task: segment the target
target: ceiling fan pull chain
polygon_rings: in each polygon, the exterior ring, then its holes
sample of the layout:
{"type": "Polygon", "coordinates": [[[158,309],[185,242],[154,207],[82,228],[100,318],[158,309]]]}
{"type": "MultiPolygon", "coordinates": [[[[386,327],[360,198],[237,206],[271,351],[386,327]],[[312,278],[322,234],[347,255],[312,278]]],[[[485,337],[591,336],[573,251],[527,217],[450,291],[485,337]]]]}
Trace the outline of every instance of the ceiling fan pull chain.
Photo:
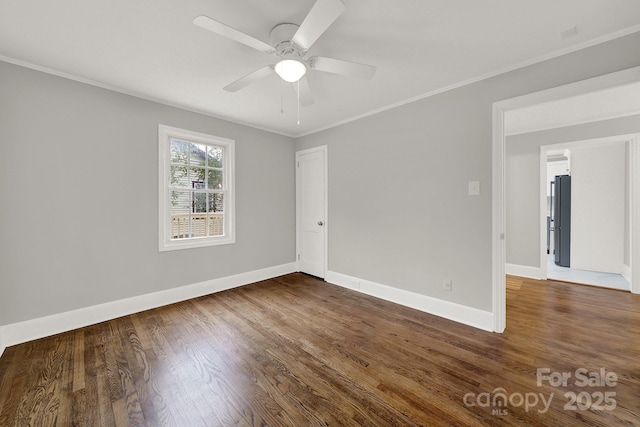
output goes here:
{"type": "Polygon", "coordinates": [[[281,80],[281,113],[284,113],[284,99],[283,101],[284,95],[284,80],[281,80]]]}

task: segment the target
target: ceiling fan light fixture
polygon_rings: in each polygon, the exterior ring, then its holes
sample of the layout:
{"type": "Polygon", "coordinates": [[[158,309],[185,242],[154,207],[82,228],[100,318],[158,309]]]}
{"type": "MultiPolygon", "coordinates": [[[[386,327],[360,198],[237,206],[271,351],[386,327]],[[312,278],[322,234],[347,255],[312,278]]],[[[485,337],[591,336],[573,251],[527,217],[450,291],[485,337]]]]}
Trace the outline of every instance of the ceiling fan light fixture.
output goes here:
{"type": "Polygon", "coordinates": [[[276,72],[284,81],[292,83],[297,81],[305,75],[306,71],[306,67],[304,63],[298,60],[294,59],[283,59],[274,66],[276,72]]]}

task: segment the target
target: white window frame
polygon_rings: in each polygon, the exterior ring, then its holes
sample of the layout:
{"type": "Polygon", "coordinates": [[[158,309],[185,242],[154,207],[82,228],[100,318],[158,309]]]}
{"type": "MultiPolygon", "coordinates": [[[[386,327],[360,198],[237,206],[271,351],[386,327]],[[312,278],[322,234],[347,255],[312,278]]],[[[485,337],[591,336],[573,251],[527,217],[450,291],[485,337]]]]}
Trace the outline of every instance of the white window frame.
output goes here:
{"type": "Polygon", "coordinates": [[[235,141],[230,139],[163,125],[158,126],[159,187],[159,251],[165,251],[223,245],[235,243],[235,141]],[[179,239],[171,239],[170,177],[170,139],[178,139],[190,142],[217,146],[223,148],[223,180],[225,192],[224,207],[224,227],[223,235],[217,236],[194,237],[179,239]]]}

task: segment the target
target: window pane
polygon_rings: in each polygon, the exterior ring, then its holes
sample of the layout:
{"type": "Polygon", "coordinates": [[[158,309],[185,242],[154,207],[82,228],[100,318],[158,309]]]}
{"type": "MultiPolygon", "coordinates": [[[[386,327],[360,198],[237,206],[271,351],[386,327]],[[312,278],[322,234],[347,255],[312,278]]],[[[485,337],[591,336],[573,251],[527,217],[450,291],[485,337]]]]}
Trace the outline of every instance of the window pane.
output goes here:
{"type": "Polygon", "coordinates": [[[187,191],[171,191],[171,214],[188,214],[191,210],[191,193],[187,191]]]}
{"type": "Polygon", "coordinates": [[[205,189],[205,168],[200,168],[192,167],[191,172],[190,181],[191,179],[190,187],[196,189],[205,189]]]}
{"type": "Polygon", "coordinates": [[[224,213],[216,213],[214,214],[208,214],[208,236],[220,236],[224,235],[224,213]]]}
{"type": "Polygon", "coordinates": [[[208,212],[223,212],[224,210],[224,205],[223,200],[224,196],[223,194],[215,193],[210,193],[209,195],[208,193],[209,199],[209,208],[208,212]]]}
{"type": "Polygon", "coordinates": [[[187,170],[188,172],[187,166],[180,166],[172,165],[170,168],[171,178],[170,185],[174,188],[191,188],[191,183],[189,182],[187,170]]]}
{"type": "Polygon", "coordinates": [[[211,167],[222,168],[223,167],[222,162],[223,149],[219,147],[211,146],[208,149],[208,164],[207,166],[211,167]]]}
{"type": "Polygon", "coordinates": [[[190,230],[191,193],[182,191],[171,191],[171,239],[176,239],[189,238],[191,233],[190,230]]]}
{"type": "Polygon", "coordinates": [[[177,163],[186,164],[187,162],[189,150],[189,143],[187,142],[172,139],[170,142],[170,163],[177,163]]]}
{"type": "Polygon", "coordinates": [[[200,214],[196,213],[192,215],[192,237],[205,237],[207,230],[207,215],[204,213],[200,214]]]}
{"type": "Polygon", "coordinates": [[[191,207],[190,205],[191,212],[190,219],[191,217],[190,228],[191,232],[190,237],[202,237],[206,236],[206,200],[207,193],[195,192],[191,194],[191,207]]]}
{"type": "Polygon", "coordinates": [[[209,205],[208,224],[208,236],[220,236],[224,235],[224,196],[223,194],[215,193],[209,193],[208,196],[209,205]]]}
{"type": "Polygon", "coordinates": [[[207,147],[208,146],[203,144],[199,144],[191,143],[191,153],[190,162],[192,166],[205,166],[207,147]]]}
{"type": "Polygon", "coordinates": [[[207,189],[223,189],[223,172],[220,170],[207,170],[207,189]]]}
{"type": "Polygon", "coordinates": [[[206,204],[207,200],[206,198],[207,194],[206,193],[194,192],[193,195],[193,203],[192,208],[193,206],[192,212],[197,213],[202,213],[207,212],[207,208],[206,204]]]}

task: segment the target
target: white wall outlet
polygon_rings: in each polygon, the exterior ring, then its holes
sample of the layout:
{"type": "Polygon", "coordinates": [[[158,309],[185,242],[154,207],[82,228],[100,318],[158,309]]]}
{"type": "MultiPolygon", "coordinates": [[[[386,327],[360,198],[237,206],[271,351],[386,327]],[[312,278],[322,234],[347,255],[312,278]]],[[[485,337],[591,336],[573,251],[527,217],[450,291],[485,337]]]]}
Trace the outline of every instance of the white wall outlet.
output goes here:
{"type": "Polygon", "coordinates": [[[469,181],[468,184],[468,195],[472,196],[476,196],[480,195],[480,181],[469,181]]]}
{"type": "Polygon", "coordinates": [[[452,290],[452,280],[450,279],[448,279],[443,281],[443,290],[451,292],[452,290]]]}

